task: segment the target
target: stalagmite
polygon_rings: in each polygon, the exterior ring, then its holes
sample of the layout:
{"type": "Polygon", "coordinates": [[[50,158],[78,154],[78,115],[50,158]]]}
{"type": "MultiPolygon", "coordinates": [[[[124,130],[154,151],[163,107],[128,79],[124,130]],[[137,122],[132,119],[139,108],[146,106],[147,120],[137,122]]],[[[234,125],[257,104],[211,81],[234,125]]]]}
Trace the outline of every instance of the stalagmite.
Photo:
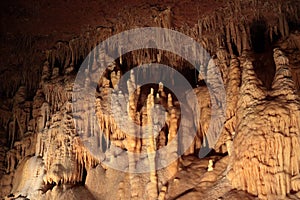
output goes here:
{"type": "Polygon", "coordinates": [[[226,145],[227,151],[229,156],[233,155],[232,154],[233,148],[233,142],[231,138],[229,138],[228,140],[227,138],[226,145]]]}
{"type": "Polygon", "coordinates": [[[158,190],[156,170],[155,157],[156,145],[154,135],[157,135],[154,133],[153,126],[154,122],[153,121],[154,116],[155,118],[155,113],[152,112],[154,105],[154,95],[153,93],[154,91],[152,87],[147,99],[147,122],[148,128],[147,132],[148,136],[146,140],[148,141],[147,144],[147,152],[149,161],[150,179],[148,195],[149,195],[150,199],[157,199],[158,195],[158,190]]]}
{"type": "MultiPolygon", "coordinates": [[[[173,159],[178,157],[178,152],[179,148],[178,143],[178,139],[179,137],[177,133],[178,129],[178,121],[176,108],[169,107],[170,110],[168,114],[167,113],[166,123],[167,123],[169,127],[168,138],[169,152],[168,151],[169,155],[168,156],[173,159]]],[[[177,160],[168,166],[168,170],[170,174],[174,174],[177,172],[178,168],[178,162],[177,160]]]]}
{"type": "Polygon", "coordinates": [[[226,83],[226,120],[223,131],[216,145],[216,149],[219,149],[224,142],[225,142],[227,149],[228,153],[231,153],[229,149],[227,148],[232,148],[231,144],[233,135],[231,134],[235,131],[236,127],[236,120],[237,104],[239,96],[241,79],[240,78],[241,75],[239,59],[236,57],[234,55],[230,61],[230,66],[228,69],[228,80],[224,83],[226,83]]]}
{"type": "Polygon", "coordinates": [[[173,105],[172,96],[169,92],[168,97],[167,104],[168,108],[171,108],[173,105]]]}
{"type": "Polygon", "coordinates": [[[112,73],[111,71],[110,77],[112,85],[114,89],[117,89],[117,84],[119,80],[118,79],[115,71],[113,71],[112,73]]]}
{"type": "Polygon", "coordinates": [[[272,86],[272,88],[274,91],[273,95],[279,96],[282,95],[286,95],[282,98],[291,98],[295,99],[295,86],[293,81],[292,80],[292,75],[289,69],[289,62],[288,58],[284,55],[283,56],[283,52],[278,49],[274,49],[274,58],[276,66],[276,72],[274,80],[272,86]]]}
{"type": "Polygon", "coordinates": [[[165,200],[166,193],[167,191],[167,187],[165,186],[164,185],[160,191],[158,198],[158,200],[165,200]]]}
{"type": "Polygon", "coordinates": [[[261,89],[259,93],[257,93],[260,84],[255,77],[253,71],[249,71],[251,65],[245,62],[243,72],[243,82],[241,88],[241,93],[244,94],[239,101],[243,101],[243,104],[238,103],[242,109],[238,109],[237,113],[238,121],[237,133],[234,142],[233,160],[232,169],[228,176],[231,180],[234,186],[247,191],[262,198],[277,198],[282,199],[293,190],[292,185],[291,177],[299,173],[299,160],[296,160],[292,155],[299,151],[299,141],[291,145],[292,141],[297,141],[298,133],[291,134],[288,127],[292,126],[299,130],[299,122],[293,122],[293,116],[298,115],[300,106],[298,98],[295,94],[294,86],[288,66],[288,60],[279,49],[274,49],[274,58],[276,66],[276,74],[273,82],[271,95],[275,99],[271,102],[266,100],[261,89]],[[261,128],[263,124],[268,124],[267,127],[261,128]],[[240,167],[247,165],[247,168],[240,167]],[[259,179],[259,177],[264,177],[264,179],[259,179]],[[235,177],[239,177],[238,181],[235,177]]]}
{"type": "Polygon", "coordinates": [[[162,82],[160,82],[159,85],[159,89],[158,90],[159,94],[163,99],[167,98],[166,93],[164,91],[164,86],[162,82]]]}
{"type": "Polygon", "coordinates": [[[207,171],[209,172],[213,171],[213,160],[210,159],[209,162],[207,171]]]}
{"type": "Polygon", "coordinates": [[[131,71],[130,74],[130,78],[127,82],[128,92],[130,95],[134,93],[136,87],[135,76],[133,71],[131,71]]]}

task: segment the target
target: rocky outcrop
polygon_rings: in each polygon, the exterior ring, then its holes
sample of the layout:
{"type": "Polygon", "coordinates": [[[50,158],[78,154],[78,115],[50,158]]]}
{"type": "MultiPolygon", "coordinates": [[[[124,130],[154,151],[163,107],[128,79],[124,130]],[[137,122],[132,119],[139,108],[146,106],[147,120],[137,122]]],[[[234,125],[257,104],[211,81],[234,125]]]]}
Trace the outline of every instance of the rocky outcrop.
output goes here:
{"type": "Polygon", "coordinates": [[[243,62],[243,68],[242,83],[237,114],[238,124],[233,146],[232,165],[232,170],[228,175],[234,187],[247,191],[252,194],[257,195],[261,198],[271,199],[284,199],[286,195],[294,191],[298,191],[298,184],[297,179],[299,172],[299,156],[296,155],[299,150],[299,121],[297,117],[299,112],[299,98],[296,94],[294,85],[288,65],[288,60],[279,49],[274,49],[274,58],[276,65],[276,72],[271,91],[267,93],[260,85],[261,85],[253,72],[251,62],[247,61],[243,62]]]}

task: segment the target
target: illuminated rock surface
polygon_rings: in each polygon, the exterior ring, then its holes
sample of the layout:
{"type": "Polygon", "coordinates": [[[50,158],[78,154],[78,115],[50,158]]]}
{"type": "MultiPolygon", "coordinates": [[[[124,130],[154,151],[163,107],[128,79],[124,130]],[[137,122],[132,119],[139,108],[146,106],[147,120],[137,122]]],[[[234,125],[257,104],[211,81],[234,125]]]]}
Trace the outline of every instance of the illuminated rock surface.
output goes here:
{"type": "MultiPolygon", "coordinates": [[[[0,121],[0,197],[6,199],[158,199],[300,199],[300,57],[300,35],[299,31],[300,1],[257,1],[253,0],[239,1],[205,1],[201,2],[186,1],[162,3],[149,3],[142,1],[100,3],[95,1],[88,3],[77,0],[73,2],[61,1],[55,5],[49,1],[25,3],[18,1],[2,3],[7,9],[2,13],[9,21],[2,26],[1,38],[4,44],[1,48],[0,121]],[[199,74],[187,61],[171,52],[154,49],[144,49],[122,54],[122,46],[118,47],[119,58],[111,62],[103,77],[97,79],[87,74],[97,66],[96,59],[109,63],[112,57],[102,52],[89,55],[89,67],[84,84],[96,83],[94,105],[89,104],[89,96],[74,84],[79,67],[92,49],[105,39],[123,31],[146,26],[153,26],[173,29],[190,36],[201,45],[211,56],[204,65],[199,65],[199,74]],[[179,96],[162,84],[149,84],[135,89],[139,79],[147,79],[147,76],[169,78],[158,70],[140,70],[138,74],[130,73],[130,79],[120,86],[118,82],[125,73],[134,67],[153,62],[171,66],[182,74],[193,87],[193,91],[186,91],[185,102],[179,102],[179,96]],[[215,86],[218,81],[213,75],[215,65],[220,71],[226,92],[226,105],[224,126],[210,153],[203,158],[198,157],[200,148],[206,145],[210,119],[222,120],[212,115],[214,102],[222,108],[220,99],[225,98],[221,95],[212,96],[205,80],[215,86]],[[187,137],[196,126],[197,131],[194,141],[184,153],[182,138],[187,137]],[[143,132],[135,128],[123,118],[131,119],[137,125],[150,127],[146,132],[151,137],[139,138],[143,132]],[[176,158],[180,152],[184,155],[163,168],[155,170],[170,158],[176,158]],[[153,111],[161,104],[167,113],[162,117],[153,111]],[[167,154],[152,153],[171,145],[167,154]],[[72,103],[80,98],[84,103],[75,109],[72,103]],[[192,93],[196,94],[198,106],[190,99],[192,93]],[[143,169],[150,169],[142,173],[127,173],[143,169]],[[179,123],[184,133],[178,136],[179,123]],[[199,113],[199,118],[192,115],[192,111],[199,113]],[[95,116],[88,112],[95,108],[95,116]],[[111,96],[114,103],[111,108],[110,101],[111,96]],[[180,103],[187,105],[185,111],[180,103]],[[121,92],[123,86],[128,93],[121,92]],[[181,119],[181,114],[188,116],[181,119]]],[[[205,55],[192,46],[185,46],[187,51],[203,60],[205,55]]],[[[212,127],[215,135],[219,127],[212,127]]]]}

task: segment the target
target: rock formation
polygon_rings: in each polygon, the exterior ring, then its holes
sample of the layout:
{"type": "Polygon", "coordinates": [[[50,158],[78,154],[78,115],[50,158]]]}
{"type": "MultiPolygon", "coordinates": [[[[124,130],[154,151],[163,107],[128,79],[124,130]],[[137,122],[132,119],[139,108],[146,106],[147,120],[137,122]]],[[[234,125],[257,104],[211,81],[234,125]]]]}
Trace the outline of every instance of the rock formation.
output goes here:
{"type": "MultiPolygon", "coordinates": [[[[277,1],[235,0],[230,1],[216,1],[214,6],[211,1],[179,3],[130,3],[134,8],[128,7],[117,13],[121,20],[105,19],[105,25],[87,27],[86,31],[69,38],[63,34],[51,42],[52,48],[33,38],[38,36],[23,33],[18,37],[6,42],[12,53],[17,49],[17,56],[14,52],[1,67],[0,103],[0,197],[4,199],[202,199],[300,199],[300,105],[299,98],[300,80],[299,72],[300,62],[299,5],[297,1],[277,1]],[[97,46],[108,37],[129,29],[144,26],[153,26],[176,30],[190,37],[201,45],[208,53],[197,51],[197,47],[181,44],[185,53],[196,56],[195,66],[180,56],[162,49],[146,48],[124,53],[124,45],[107,47],[109,51],[118,53],[118,58],[114,59],[97,46]],[[162,82],[140,85],[140,81],[151,77],[155,80],[166,80],[169,76],[174,77],[174,71],[164,75],[156,65],[150,65],[152,71],[142,65],[150,63],[160,63],[174,68],[188,80],[193,89],[183,92],[184,101],[162,82]],[[188,147],[183,141],[196,127],[196,136],[188,147]],[[107,65],[107,69],[99,78],[95,74],[99,63],[107,65]],[[76,79],[82,63],[88,65],[81,72],[83,80],[77,85],[76,79]],[[211,150],[201,158],[201,151],[205,146],[211,150]],[[22,64],[24,68],[12,71],[22,64]],[[9,41],[16,45],[10,49],[9,41]],[[192,94],[196,95],[195,103],[192,94]],[[200,116],[192,115],[193,111],[200,116]],[[94,85],[93,91],[88,90],[94,85]],[[221,92],[224,87],[225,95],[221,92]]],[[[171,41],[171,36],[159,36],[162,42],[171,41]]],[[[182,86],[173,79],[171,85],[178,89],[182,86]]],[[[73,6],[79,8],[81,3],[76,1],[73,6]]],[[[173,50],[181,41],[171,45],[173,50]]],[[[114,6],[114,1],[106,4],[114,6]]]]}

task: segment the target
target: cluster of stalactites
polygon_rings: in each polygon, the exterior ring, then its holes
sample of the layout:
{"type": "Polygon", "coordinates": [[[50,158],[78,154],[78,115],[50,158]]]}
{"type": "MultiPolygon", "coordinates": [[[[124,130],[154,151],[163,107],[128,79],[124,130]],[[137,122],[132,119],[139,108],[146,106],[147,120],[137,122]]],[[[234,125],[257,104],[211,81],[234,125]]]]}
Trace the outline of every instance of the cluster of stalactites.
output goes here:
{"type": "MultiPolygon", "coordinates": [[[[262,19],[266,21],[266,29],[268,38],[271,42],[279,38],[284,38],[288,36],[290,32],[289,24],[297,23],[299,19],[298,15],[299,11],[299,7],[293,5],[292,1],[268,2],[266,3],[258,1],[235,1],[234,5],[230,3],[223,8],[216,9],[212,14],[204,16],[199,16],[198,23],[193,27],[188,28],[178,27],[173,23],[174,14],[171,7],[159,12],[153,22],[159,27],[175,29],[185,34],[190,36],[197,41],[210,53],[215,53],[220,46],[227,48],[231,54],[237,54],[241,55],[243,49],[247,49],[251,48],[251,24],[262,19]],[[252,9],[254,16],[250,17],[244,13],[246,9],[252,9]],[[264,13],[270,13],[270,10],[273,10],[273,15],[269,16],[264,13]]],[[[100,27],[89,30],[79,36],[68,41],[58,41],[53,48],[46,51],[46,60],[48,61],[51,71],[69,74],[80,65],[83,59],[102,41],[112,35],[123,31],[129,28],[120,24],[116,24],[114,28],[100,27]]],[[[6,96],[13,96],[21,84],[25,85],[29,92],[37,88],[40,78],[40,70],[24,70],[23,74],[14,79],[4,80],[2,88],[6,91],[6,96]]],[[[122,56],[122,46],[114,47],[121,55],[119,60],[122,66],[124,59],[122,56]]],[[[163,57],[161,51],[155,59],[160,62],[163,57]]],[[[130,21],[129,25],[134,25],[135,22],[130,21]]],[[[142,60],[138,56],[137,60],[142,60]]]]}
{"type": "Polygon", "coordinates": [[[13,108],[13,118],[8,127],[9,139],[12,145],[12,149],[7,154],[7,172],[13,172],[19,161],[25,157],[34,155],[42,157],[45,167],[46,174],[44,178],[44,183],[68,183],[81,182],[83,177],[84,168],[88,168],[95,165],[95,160],[86,151],[82,146],[76,143],[76,133],[73,120],[71,96],[72,94],[72,79],[66,76],[61,76],[55,67],[51,73],[48,63],[45,63],[43,70],[40,87],[37,91],[33,101],[26,101],[25,88],[21,87],[14,97],[13,108]],[[18,143],[14,141],[19,140],[18,143]]]}
{"type": "Polygon", "coordinates": [[[51,119],[49,123],[49,127],[45,127],[42,133],[37,134],[36,150],[35,155],[43,158],[46,173],[44,179],[45,184],[50,183],[62,184],[65,183],[75,183],[82,182],[84,173],[84,170],[88,170],[90,168],[95,166],[99,161],[92,156],[79,137],[76,137],[75,130],[72,117],[66,112],[62,115],[59,113],[54,114],[51,119]]]}
{"type": "MultiPolygon", "coordinates": [[[[237,54],[241,55],[243,50],[251,48],[251,24],[264,20],[266,24],[266,31],[269,33],[268,38],[271,42],[277,38],[284,38],[288,36],[290,31],[289,22],[298,22],[298,7],[293,6],[291,2],[279,2],[264,4],[263,2],[241,1],[236,1],[236,4],[229,4],[223,8],[215,10],[212,15],[201,16],[196,25],[186,30],[181,27],[174,27],[179,31],[186,31],[183,33],[190,36],[197,41],[210,53],[217,52],[217,48],[222,47],[226,47],[230,54],[237,54]],[[244,9],[253,8],[254,15],[251,17],[244,15],[244,9]],[[264,13],[269,13],[270,9],[275,11],[271,20],[269,16],[264,16],[264,13]]],[[[79,64],[93,49],[96,54],[100,53],[97,49],[97,45],[104,39],[112,34],[112,29],[108,28],[98,28],[94,30],[90,30],[78,37],[73,39],[68,42],[58,42],[53,49],[47,51],[46,56],[50,64],[51,68],[59,67],[61,71],[67,73],[73,70],[74,66],[79,64]],[[61,66],[55,66],[55,63],[61,63],[61,66]]],[[[169,7],[165,10],[160,12],[154,20],[159,27],[168,28],[174,28],[172,8],[169,7]]],[[[133,54],[134,63],[139,65],[142,64],[141,59],[148,55],[150,61],[156,61],[160,62],[162,58],[162,52],[158,51],[158,55],[151,54],[150,49],[147,53],[143,52],[133,54]]],[[[122,53],[122,45],[113,48],[117,49],[120,55],[119,59],[121,66],[125,59],[122,53]]],[[[118,29],[116,33],[123,31],[118,29]]],[[[122,26],[115,25],[120,29],[122,26]]]]}
{"type": "Polygon", "coordinates": [[[6,154],[6,173],[13,172],[15,168],[21,160],[27,156],[30,156],[34,154],[35,140],[35,135],[33,134],[35,131],[36,123],[35,119],[32,119],[32,102],[27,100],[26,92],[26,88],[22,85],[18,90],[13,99],[12,108],[12,113],[4,124],[1,125],[5,127],[7,133],[7,137],[10,150],[6,154]]]}
{"type": "Polygon", "coordinates": [[[235,49],[240,56],[244,49],[250,49],[252,45],[251,36],[251,25],[257,22],[264,22],[266,27],[265,28],[268,33],[268,38],[271,43],[277,38],[286,38],[290,32],[289,22],[296,22],[299,20],[298,13],[299,8],[294,6],[291,2],[286,1],[285,3],[280,2],[270,3],[272,4],[255,1],[257,2],[247,1],[237,1],[233,4],[228,3],[228,6],[223,9],[219,9],[213,12],[214,13],[198,20],[195,32],[198,34],[203,45],[209,52],[214,52],[220,46],[227,47],[230,54],[236,54],[235,49]],[[251,17],[243,15],[245,8],[253,8],[254,15],[251,17]],[[276,13],[271,20],[268,16],[264,16],[264,13],[268,13],[271,8],[276,13]],[[216,37],[211,38],[205,33],[212,33],[210,32],[218,33],[216,37]],[[250,4],[258,4],[255,6],[250,4]]]}

